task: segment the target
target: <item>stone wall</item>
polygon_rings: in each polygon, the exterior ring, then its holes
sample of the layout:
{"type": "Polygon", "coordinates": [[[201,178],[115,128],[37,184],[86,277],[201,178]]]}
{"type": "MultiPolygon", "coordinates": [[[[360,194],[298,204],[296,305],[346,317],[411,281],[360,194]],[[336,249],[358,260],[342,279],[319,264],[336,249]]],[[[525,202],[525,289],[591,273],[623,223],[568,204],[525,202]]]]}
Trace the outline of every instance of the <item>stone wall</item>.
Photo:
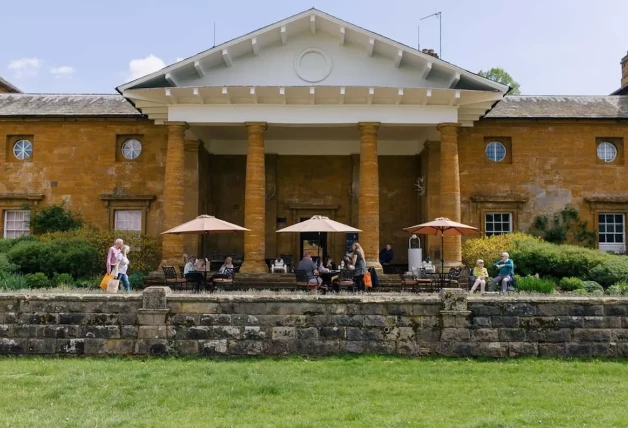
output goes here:
{"type": "Polygon", "coordinates": [[[173,294],[165,287],[150,287],[141,295],[48,295],[0,294],[0,354],[67,355],[201,355],[224,356],[251,355],[326,355],[344,353],[369,353],[417,356],[438,355],[457,357],[578,356],[628,356],[628,299],[600,298],[550,298],[468,297],[460,289],[444,289],[439,296],[271,296],[187,295],[173,294]]]}

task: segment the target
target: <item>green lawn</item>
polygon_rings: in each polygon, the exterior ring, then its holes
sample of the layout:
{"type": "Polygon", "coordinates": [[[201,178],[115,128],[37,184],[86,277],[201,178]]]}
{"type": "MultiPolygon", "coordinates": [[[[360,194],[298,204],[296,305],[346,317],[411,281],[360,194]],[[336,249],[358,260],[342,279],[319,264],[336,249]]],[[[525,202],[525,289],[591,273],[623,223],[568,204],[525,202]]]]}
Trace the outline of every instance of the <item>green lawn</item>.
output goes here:
{"type": "Polygon", "coordinates": [[[219,361],[196,359],[185,360],[167,359],[0,359],[0,427],[106,427],[110,426],[239,427],[253,426],[284,427],[528,427],[628,427],[628,363],[613,361],[568,361],[533,359],[498,361],[483,361],[373,357],[337,358],[311,360],[299,358],[219,361]]]}

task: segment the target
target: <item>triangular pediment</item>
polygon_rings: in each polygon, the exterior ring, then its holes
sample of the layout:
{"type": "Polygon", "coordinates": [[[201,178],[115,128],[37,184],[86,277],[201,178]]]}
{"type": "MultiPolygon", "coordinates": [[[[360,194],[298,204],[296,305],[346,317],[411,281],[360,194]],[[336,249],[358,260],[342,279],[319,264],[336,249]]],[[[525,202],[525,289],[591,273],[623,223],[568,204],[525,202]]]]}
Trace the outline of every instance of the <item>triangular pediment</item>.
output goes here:
{"type": "Polygon", "coordinates": [[[453,89],[498,92],[504,93],[508,90],[506,86],[490,81],[435,57],[363,29],[315,9],[314,8],[201,53],[119,87],[120,93],[131,89],[152,88],[249,86],[253,87],[314,86],[350,86],[373,87],[453,89]]]}

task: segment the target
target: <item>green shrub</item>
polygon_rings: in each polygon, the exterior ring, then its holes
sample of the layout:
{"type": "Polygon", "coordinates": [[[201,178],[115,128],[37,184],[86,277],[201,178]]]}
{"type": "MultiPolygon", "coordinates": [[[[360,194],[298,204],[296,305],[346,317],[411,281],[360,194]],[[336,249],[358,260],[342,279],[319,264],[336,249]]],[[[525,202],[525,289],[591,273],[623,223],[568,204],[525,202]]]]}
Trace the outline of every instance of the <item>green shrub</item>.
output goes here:
{"type": "Polygon", "coordinates": [[[616,283],[628,280],[628,257],[608,254],[604,254],[604,258],[602,262],[596,266],[592,268],[589,275],[589,279],[594,280],[605,286],[609,286],[616,283]]]}
{"type": "Polygon", "coordinates": [[[615,284],[614,284],[607,289],[607,293],[610,295],[617,296],[624,296],[628,295],[628,282],[626,281],[622,281],[615,284]]]}
{"type": "Polygon", "coordinates": [[[62,203],[53,205],[45,206],[36,211],[31,220],[35,234],[39,234],[55,232],[63,232],[78,229],[82,227],[84,223],[79,213],[68,210],[63,202],[62,203]]]}
{"type": "Polygon", "coordinates": [[[27,288],[26,280],[24,276],[20,274],[11,274],[13,275],[8,275],[0,279],[0,290],[16,290],[23,289],[27,288]]]}
{"type": "Polygon", "coordinates": [[[98,252],[91,242],[85,239],[60,239],[52,241],[26,241],[16,244],[8,253],[9,261],[19,266],[19,270],[25,274],[42,272],[51,278],[55,273],[68,273],[75,278],[88,277],[99,269],[104,271],[104,258],[99,261],[98,252]]]}
{"type": "Polygon", "coordinates": [[[578,296],[587,296],[589,293],[583,288],[579,288],[570,292],[570,294],[578,296]]]}
{"type": "Polygon", "coordinates": [[[540,239],[523,233],[515,233],[511,234],[495,235],[487,237],[467,239],[462,246],[462,258],[465,265],[470,267],[475,266],[477,260],[481,259],[485,261],[485,265],[492,277],[496,275],[497,271],[492,265],[500,259],[501,253],[505,251],[510,252],[518,243],[531,242],[541,242],[540,239]]]}
{"type": "Polygon", "coordinates": [[[144,287],[146,276],[144,273],[138,271],[132,273],[128,276],[132,291],[133,290],[140,289],[144,287]]]}
{"type": "Polygon", "coordinates": [[[9,276],[15,273],[18,269],[16,265],[10,262],[7,255],[3,253],[0,253],[0,278],[5,278],[3,277],[9,276]]]}
{"type": "Polygon", "coordinates": [[[562,290],[567,291],[572,291],[580,289],[584,289],[584,283],[581,279],[574,277],[565,277],[560,280],[559,285],[562,290]]]}
{"type": "MultiPolygon", "coordinates": [[[[104,274],[106,257],[109,249],[117,238],[123,239],[125,243],[130,246],[131,250],[128,256],[131,262],[131,268],[133,272],[139,272],[148,273],[157,269],[161,261],[161,250],[158,239],[132,231],[103,231],[93,228],[84,228],[65,232],[50,233],[40,236],[39,240],[43,242],[52,242],[63,239],[77,239],[88,240],[97,251],[97,262],[92,271],[104,274]]],[[[75,274],[72,275],[77,278],[75,274]]]]}
{"type": "Polygon", "coordinates": [[[28,274],[24,276],[26,282],[27,288],[35,289],[40,288],[46,288],[51,286],[52,284],[48,277],[43,272],[36,272],[38,273],[28,274]]]}
{"type": "Polygon", "coordinates": [[[598,283],[594,281],[585,281],[583,282],[584,288],[585,290],[590,293],[597,292],[602,292],[603,294],[604,290],[603,287],[598,283]]]}
{"type": "Polygon", "coordinates": [[[35,241],[37,240],[37,238],[29,235],[30,236],[26,236],[14,239],[0,239],[0,253],[8,253],[11,248],[17,244],[22,242],[35,241]]]}
{"type": "Polygon", "coordinates": [[[535,292],[547,294],[555,293],[555,283],[553,280],[530,275],[523,277],[516,275],[515,278],[516,286],[518,291],[531,292],[535,292]]]}
{"type": "Polygon", "coordinates": [[[85,278],[74,281],[74,285],[75,287],[86,288],[98,288],[103,278],[104,274],[102,275],[95,275],[89,278],[85,278]]]}
{"type": "Polygon", "coordinates": [[[55,273],[53,277],[52,281],[55,286],[66,285],[73,285],[73,279],[71,275],[67,273],[60,273],[62,274],[55,273]]]}

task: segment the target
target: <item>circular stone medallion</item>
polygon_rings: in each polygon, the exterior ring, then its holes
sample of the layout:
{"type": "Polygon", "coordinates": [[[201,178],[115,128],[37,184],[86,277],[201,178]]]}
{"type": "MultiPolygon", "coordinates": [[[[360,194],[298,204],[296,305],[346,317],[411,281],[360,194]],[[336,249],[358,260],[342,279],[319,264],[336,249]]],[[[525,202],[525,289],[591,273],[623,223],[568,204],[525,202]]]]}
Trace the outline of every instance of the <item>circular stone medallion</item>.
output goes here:
{"type": "Polygon", "coordinates": [[[303,49],[296,57],[294,66],[297,75],[302,79],[308,82],[318,82],[323,80],[330,74],[332,67],[332,60],[330,55],[326,52],[318,48],[310,48],[312,47],[303,49]]]}

